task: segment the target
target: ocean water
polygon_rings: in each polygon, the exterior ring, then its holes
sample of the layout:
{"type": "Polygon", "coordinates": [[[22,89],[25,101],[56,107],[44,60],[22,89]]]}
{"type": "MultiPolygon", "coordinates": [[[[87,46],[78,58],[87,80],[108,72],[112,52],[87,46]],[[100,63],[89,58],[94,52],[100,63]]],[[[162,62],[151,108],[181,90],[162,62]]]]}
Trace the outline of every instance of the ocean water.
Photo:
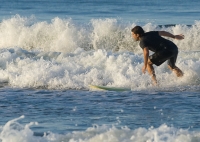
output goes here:
{"type": "Polygon", "coordinates": [[[37,1],[17,0],[2,1],[0,15],[0,115],[0,142],[7,142],[200,142],[200,116],[199,112],[200,106],[200,23],[200,1],[196,0],[191,1],[183,0],[172,1],[156,0],[149,1],[145,0],[138,1],[102,0],[65,0],[51,1],[43,0],[37,1]],[[142,51],[137,42],[132,39],[130,30],[136,25],[141,25],[145,31],[158,30],[164,30],[176,34],[185,34],[185,39],[180,41],[171,39],[179,48],[179,54],[176,65],[183,70],[184,74],[183,78],[177,78],[167,67],[166,63],[154,69],[160,86],[155,87],[151,84],[151,80],[148,74],[142,74],[143,58],[142,51]],[[131,91],[122,92],[91,90],[89,84],[131,88],[131,91]]]}

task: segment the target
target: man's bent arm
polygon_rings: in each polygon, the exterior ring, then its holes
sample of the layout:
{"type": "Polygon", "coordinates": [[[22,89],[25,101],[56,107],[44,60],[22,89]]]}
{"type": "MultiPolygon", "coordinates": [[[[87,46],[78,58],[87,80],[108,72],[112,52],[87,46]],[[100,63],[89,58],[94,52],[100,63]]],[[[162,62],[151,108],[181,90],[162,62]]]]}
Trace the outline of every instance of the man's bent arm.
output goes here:
{"type": "Polygon", "coordinates": [[[158,32],[160,36],[164,36],[172,38],[177,39],[179,40],[184,39],[184,35],[180,34],[181,35],[174,35],[168,32],[164,31],[158,31],[158,32]]]}
{"type": "Polygon", "coordinates": [[[144,74],[147,67],[148,60],[149,56],[149,50],[146,46],[143,50],[144,60],[144,65],[142,71],[144,74]]]}

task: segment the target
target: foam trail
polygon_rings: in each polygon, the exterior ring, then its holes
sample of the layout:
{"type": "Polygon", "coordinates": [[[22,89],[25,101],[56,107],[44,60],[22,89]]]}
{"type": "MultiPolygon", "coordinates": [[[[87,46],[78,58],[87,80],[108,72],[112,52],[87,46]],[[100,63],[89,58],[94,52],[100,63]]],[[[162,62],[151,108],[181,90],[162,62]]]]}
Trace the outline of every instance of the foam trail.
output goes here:
{"type": "Polygon", "coordinates": [[[0,128],[0,140],[3,142],[57,142],[61,142],[59,141],[66,142],[103,142],[101,141],[112,142],[114,141],[119,142],[130,142],[134,141],[141,142],[173,142],[171,141],[177,142],[181,141],[182,142],[193,142],[200,141],[200,132],[196,131],[191,131],[183,129],[179,129],[172,127],[170,127],[164,124],[157,128],[152,127],[148,129],[144,128],[141,127],[134,130],[132,130],[127,127],[118,128],[114,126],[110,126],[104,125],[101,126],[95,125],[92,127],[87,128],[85,131],[75,131],[70,133],[64,134],[60,134],[49,132],[49,134],[44,133],[44,135],[40,137],[34,135],[34,132],[29,127],[37,123],[30,122],[29,124],[23,125],[18,122],[17,121],[22,118],[21,116],[21,118],[12,120],[8,122],[4,126],[0,128]]]}
{"type": "Polygon", "coordinates": [[[33,135],[33,131],[31,131],[29,127],[33,125],[37,125],[37,123],[35,122],[31,122],[28,124],[27,124],[24,126],[17,122],[19,120],[24,118],[24,116],[22,116],[20,117],[7,122],[1,129],[0,127],[0,138],[1,142],[32,142],[37,141],[42,139],[40,138],[34,137],[33,135]]]}

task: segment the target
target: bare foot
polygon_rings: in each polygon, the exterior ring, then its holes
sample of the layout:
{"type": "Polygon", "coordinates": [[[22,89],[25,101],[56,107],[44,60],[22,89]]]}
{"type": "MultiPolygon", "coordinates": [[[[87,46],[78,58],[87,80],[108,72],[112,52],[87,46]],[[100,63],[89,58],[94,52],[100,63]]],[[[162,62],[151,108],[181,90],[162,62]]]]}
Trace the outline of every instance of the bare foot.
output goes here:
{"type": "Polygon", "coordinates": [[[154,73],[152,76],[152,82],[154,86],[158,86],[158,83],[156,79],[156,75],[154,73]]]}
{"type": "Polygon", "coordinates": [[[173,71],[177,76],[178,77],[182,77],[183,76],[183,72],[178,68],[174,68],[176,69],[173,69],[173,71]]]}
{"type": "Polygon", "coordinates": [[[173,70],[168,64],[168,68],[173,71],[176,75],[178,77],[182,77],[184,73],[176,66],[175,67],[173,70]]]}

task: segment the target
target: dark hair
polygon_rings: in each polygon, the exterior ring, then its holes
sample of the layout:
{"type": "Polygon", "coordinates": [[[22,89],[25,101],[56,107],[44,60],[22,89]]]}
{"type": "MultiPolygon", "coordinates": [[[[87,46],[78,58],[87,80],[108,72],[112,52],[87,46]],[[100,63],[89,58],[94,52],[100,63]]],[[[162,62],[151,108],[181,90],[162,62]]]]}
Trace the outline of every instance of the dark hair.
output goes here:
{"type": "Polygon", "coordinates": [[[139,34],[140,37],[144,35],[145,32],[144,32],[143,28],[139,26],[135,26],[131,31],[135,34],[139,34]]]}

